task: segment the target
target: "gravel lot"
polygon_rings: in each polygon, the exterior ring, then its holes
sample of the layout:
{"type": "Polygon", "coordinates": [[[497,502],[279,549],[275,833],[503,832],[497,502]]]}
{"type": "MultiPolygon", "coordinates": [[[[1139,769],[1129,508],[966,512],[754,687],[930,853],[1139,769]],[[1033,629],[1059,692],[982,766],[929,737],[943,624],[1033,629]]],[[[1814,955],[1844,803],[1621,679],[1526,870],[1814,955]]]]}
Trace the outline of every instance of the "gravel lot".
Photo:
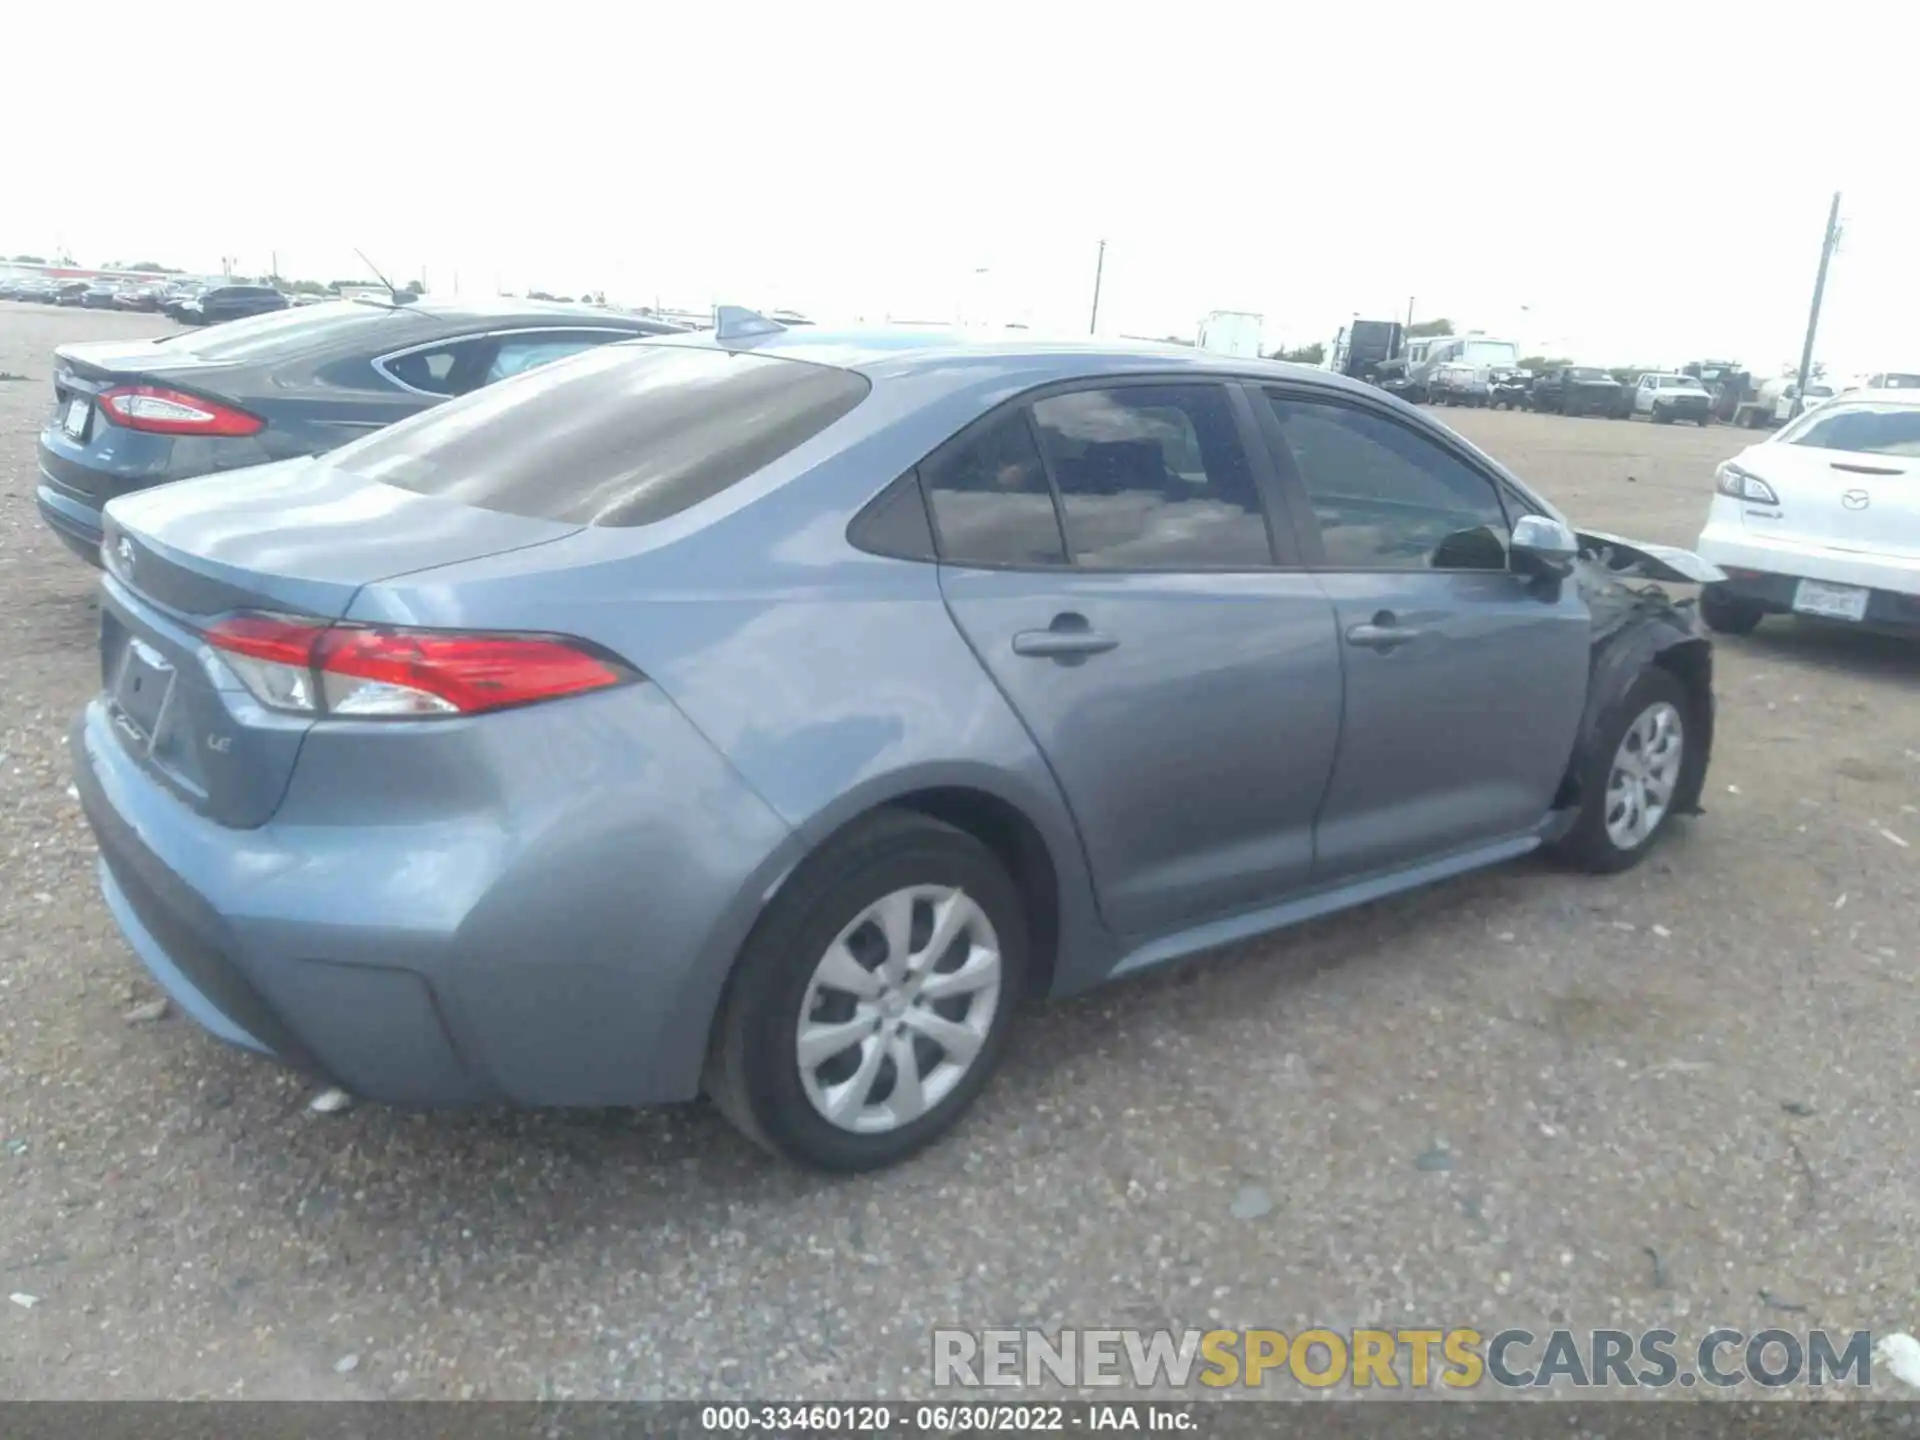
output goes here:
{"type": "MultiPolygon", "coordinates": [[[[93,577],[44,530],[33,508],[35,434],[49,399],[50,347],[63,340],[160,333],[164,321],[0,304],[0,373],[0,444],[0,1291],[38,1299],[0,1306],[0,1397],[852,1396],[924,1393],[932,1325],[1568,1325],[1909,1330],[1920,1320],[1920,1160],[1916,1159],[1920,878],[1920,646],[1778,621],[1720,647],[1721,737],[1703,816],[1629,877],[1595,882],[1524,862],[1033,1014],[1005,1072],[955,1139],[900,1172],[834,1183],[766,1161],[707,1109],[577,1114],[307,1114],[301,1083],[212,1043],[184,1019],[128,1020],[154,993],[114,931],[93,882],[94,848],[68,789],[65,726],[95,685],[93,577]]],[[[1711,465],[1740,447],[1734,432],[1503,413],[1442,412],[1587,523],[1649,539],[1690,544],[1706,507],[1711,465]]]]}

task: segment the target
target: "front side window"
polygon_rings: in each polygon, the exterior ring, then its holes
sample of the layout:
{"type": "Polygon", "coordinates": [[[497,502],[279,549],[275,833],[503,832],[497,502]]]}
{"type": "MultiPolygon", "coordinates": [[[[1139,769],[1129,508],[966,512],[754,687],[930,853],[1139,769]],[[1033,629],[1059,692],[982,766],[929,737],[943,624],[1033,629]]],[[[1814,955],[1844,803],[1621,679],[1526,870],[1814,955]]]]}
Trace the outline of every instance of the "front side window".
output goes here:
{"type": "Polygon", "coordinates": [[[1261,568],[1274,562],[1263,508],[1225,388],[1213,385],[1147,385],[1067,393],[1041,400],[1032,407],[1035,427],[1056,481],[1073,563],[1096,569],[1174,569],[1261,568]]]}
{"type": "Polygon", "coordinates": [[[1066,554],[1052,493],[1025,411],[1016,407],[944,448],[922,467],[922,480],[937,530],[941,557],[952,564],[976,566],[1064,565],[1066,554]]]}
{"type": "Polygon", "coordinates": [[[1507,519],[1492,482],[1434,441],[1389,419],[1353,407],[1268,395],[1287,448],[1319,523],[1327,568],[1349,570],[1406,569],[1497,570],[1506,568],[1507,519]]]}

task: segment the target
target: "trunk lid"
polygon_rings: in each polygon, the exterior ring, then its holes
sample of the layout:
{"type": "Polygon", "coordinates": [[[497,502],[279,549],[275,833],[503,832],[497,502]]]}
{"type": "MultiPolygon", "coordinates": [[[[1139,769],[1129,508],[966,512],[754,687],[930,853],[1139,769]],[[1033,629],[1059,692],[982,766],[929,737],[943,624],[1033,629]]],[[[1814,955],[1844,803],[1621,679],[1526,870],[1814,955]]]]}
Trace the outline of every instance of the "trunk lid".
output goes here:
{"type": "Polygon", "coordinates": [[[1767,527],[1773,533],[1793,536],[1833,549],[1878,555],[1920,557],[1920,460],[1898,456],[1866,455],[1794,446],[1779,448],[1784,454],[1753,470],[1770,484],[1780,499],[1781,524],[1767,527]]]}
{"type": "Polygon", "coordinates": [[[251,828],[266,822],[282,800],[311,718],[262,707],[202,637],[207,626],[221,615],[250,610],[327,620],[339,620],[361,588],[374,581],[557,540],[580,529],[576,525],[520,518],[411,493],[344,473],[322,459],[302,459],[143,491],[113,501],[106,510],[101,634],[102,698],[121,742],[138,763],[194,809],[226,827],[251,828]]]}
{"type": "Polygon", "coordinates": [[[93,396],[114,384],[161,379],[209,394],[210,398],[227,398],[205,387],[217,383],[216,376],[239,368],[232,363],[203,356],[173,343],[178,337],[167,337],[157,341],[106,341],[73,343],[56,348],[53,380],[56,400],[63,403],[77,395],[93,396]]]}
{"type": "Polygon", "coordinates": [[[1767,530],[1833,549],[1904,558],[1920,558],[1920,404],[1908,402],[1835,401],[1805,415],[1771,441],[1752,448],[1733,462],[1771,485],[1779,500],[1779,519],[1766,521],[1767,530]]]}

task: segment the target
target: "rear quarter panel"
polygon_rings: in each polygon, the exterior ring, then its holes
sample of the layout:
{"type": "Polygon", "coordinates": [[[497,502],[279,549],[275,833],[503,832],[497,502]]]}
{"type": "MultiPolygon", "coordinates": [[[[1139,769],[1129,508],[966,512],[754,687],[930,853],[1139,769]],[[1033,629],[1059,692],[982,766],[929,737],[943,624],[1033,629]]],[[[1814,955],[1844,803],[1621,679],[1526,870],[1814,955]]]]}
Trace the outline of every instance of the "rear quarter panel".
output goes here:
{"type": "Polygon", "coordinates": [[[823,436],[707,505],[638,530],[593,529],[529,550],[387,580],[362,591],[348,617],[375,622],[547,630],[591,638],[636,664],[797,837],[770,883],[758,874],[715,925],[700,966],[723,977],[751,920],[803,855],[871,808],[926,790],[959,787],[991,794],[1025,814],[1048,848],[1060,899],[1056,991],[1090,984],[1110,968],[1115,952],[1095,917],[1081,844],[1050,771],[1023,726],[957,631],[946,610],[934,564],[865,555],[846,540],[847,524],[870,497],[958,425],[934,418],[920,439],[889,434],[842,448],[823,436]]]}

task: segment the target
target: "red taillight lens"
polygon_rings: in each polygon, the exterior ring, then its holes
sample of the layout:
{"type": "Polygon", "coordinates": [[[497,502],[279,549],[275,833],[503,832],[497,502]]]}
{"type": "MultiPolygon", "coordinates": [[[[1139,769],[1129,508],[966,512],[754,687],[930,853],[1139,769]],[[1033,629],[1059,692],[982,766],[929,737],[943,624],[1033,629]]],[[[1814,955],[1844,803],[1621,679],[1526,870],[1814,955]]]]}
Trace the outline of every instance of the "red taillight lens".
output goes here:
{"type": "Polygon", "coordinates": [[[114,422],[126,428],[153,433],[221,437],[244,437],[258,433],[265,425],[258,417],[203,397],[154,385],[119,386],[101,392],[96,399],[114,422]]]}
{"type": "Polygon", "coordinates": [[[475,714],[604,688],[639,678],[628,666],[585,645],[562,637],[336,626],[273,616],[245,615],[219,621],[205,635],[258,700],[272,708],[309,714],[377,718],[416,718],[475,714]]]}

